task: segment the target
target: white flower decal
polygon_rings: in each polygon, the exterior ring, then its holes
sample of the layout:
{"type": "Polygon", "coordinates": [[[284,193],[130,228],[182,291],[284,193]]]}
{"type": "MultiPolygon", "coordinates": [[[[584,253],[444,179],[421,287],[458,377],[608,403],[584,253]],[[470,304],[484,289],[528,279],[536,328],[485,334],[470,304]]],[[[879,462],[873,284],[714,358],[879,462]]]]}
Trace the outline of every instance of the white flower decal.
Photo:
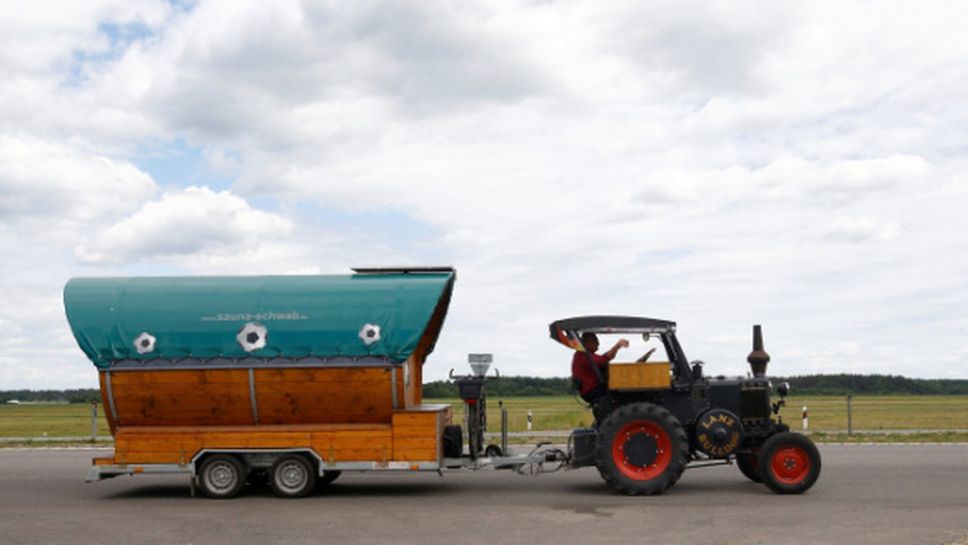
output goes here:
{"type": "Polygon", "coordinates": [[[368,323],[363,326],[359,332],[359,336],[367,346],[368,346],[379,341],[381,337],[380,332],[380,326],[368,323]]]}
{"type": "Polygon", "coordinates": [[[246,352],[252,352],[265,347],[267,340],[267,328],[261,324],[250,322],[244,325],[237,335],[236,340],[246,352]]]}
{"type": "Polygon", "coordinates": [[[156,338],[147,332],[142,332],[135,340],[133,344],[138,354],[145,354],[153,352],[155,350],[156,338]]]}

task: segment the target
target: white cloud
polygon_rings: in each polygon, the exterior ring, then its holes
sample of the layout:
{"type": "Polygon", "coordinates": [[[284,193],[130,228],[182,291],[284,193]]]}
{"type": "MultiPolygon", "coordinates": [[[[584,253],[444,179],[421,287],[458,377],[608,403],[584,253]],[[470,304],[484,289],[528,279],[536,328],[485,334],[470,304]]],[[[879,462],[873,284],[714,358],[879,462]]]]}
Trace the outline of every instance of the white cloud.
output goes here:
{"type": "Polygon", "coordinates": [[[199,255],[223,255],[256,253],[267,243],[285,237],[292,228],[290,221],[277,215],[252,208],[247,202],[227,191],[217,192],[201,187],[190,187],[182,191],[163,194],[159,200],[145,203],[137,212],[95,234],[91,240],[78,246],[76,256],[85,263],[100,264],[120,264],[148,259],[164,260],[199,255]]]}
{"type": "Polygon", "coordinates": [[[26,222],[35,228],[39,225],[48,230],[59,225],[85,223],[113,218],[133,210],[156,191],[156,186],[150,177],[129,163],[108,158],[68,144],[27,137],[17,137],[0,134],[0,224],[15,225],[26,222]]]}
{"type": "MultiPolygon", "coordinates": [[[[710,373],[744,373],[750,323],[763,322],[776,373],[846,370],[965,377],[962,309],[967,305],[964,128],[968,114],[961,96],[968,83],[963,7],[918,11],[901,2],[845,6],[793,5],[615,2],[605,6],[559,2],[492,2],[350,5],[337,2],[234,2],[211,0],[183,9],[145,2],[126,12],[109,3],[66,8],[53,19],[10,13],[0,23],[11,48],[0,54],[0,119],[7,128],[0,139],[0,247],[23,256],[7,270],[10,285],[29,281],[46,300],[73,274],[339,272],[353,264],[456,264],[460,273],[449,322],[426,376],[438,379],[470,350],[494,351],[504,373],[564,374],[569,356],[547,339],[546,323],[565,315],[612,312],[677,319],[689,356],[708,360],[710,373]],[[159,197],[143,152],[171,144],[188,147],[227,180],[202,189],[191,171],[159,197]],[[116,27],[145,29],[115,40],[99,24],[113,21],[116,27]],[[38,244],[44,221],[59,228],[56,244],[38,244]],[[913,338],[932,338],[931,346],[911,350],[913,338]],[[924,359],[949,363],[926,370],[924,359]]],[[[33,332],[63,326],[40,317],[19,338],[31,345],[41,345],[33,332]]],[[[51,363],[63,355],[53,350],[37,356],[51,363]]]]}
{"type": "Polygon", "coordinates": [[[900,226],[893,222],[883,222],[867,216],[844,218],[831,222],[825,235],[833,239],[845,240],[851,242],[882,241],[886,241],[896,238],[901,230],[900,226]]]}

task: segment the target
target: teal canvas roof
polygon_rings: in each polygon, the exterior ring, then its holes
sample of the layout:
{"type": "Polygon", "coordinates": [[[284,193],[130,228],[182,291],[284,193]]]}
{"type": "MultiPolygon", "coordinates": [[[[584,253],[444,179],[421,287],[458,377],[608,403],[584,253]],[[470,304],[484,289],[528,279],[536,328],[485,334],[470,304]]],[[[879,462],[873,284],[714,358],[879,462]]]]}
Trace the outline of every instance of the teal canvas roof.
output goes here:
{"type": "Polygon", "coordinates": [[[431,336],[427,353],[431,352],[441,328],[427,329],[436,310],[442,320],[449,303],[455,277],[453,270],[431,270],[419,272],[368,272],[361,274],[321,276],[82,278],[70,280],[64,290],[66,315],[79,346],[96,366],[105,367],[122,360],[152,360],[262,358],[380,358],[396,362],[407,360],[427,331],[431,336]]]}

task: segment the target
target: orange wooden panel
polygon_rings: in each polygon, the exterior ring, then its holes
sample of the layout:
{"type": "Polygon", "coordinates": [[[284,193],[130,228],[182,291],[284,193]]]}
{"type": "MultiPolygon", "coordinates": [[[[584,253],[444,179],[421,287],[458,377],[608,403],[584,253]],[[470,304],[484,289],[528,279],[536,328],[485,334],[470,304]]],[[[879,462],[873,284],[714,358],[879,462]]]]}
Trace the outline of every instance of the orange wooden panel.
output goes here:
{"type": "Polygon", "coordinates": [[[418,406],[412,411],[397,411],[393,413],[394,459],[400,461],[416,461],[439,460],[441,451],[440,438],[442,428],[440,424],[444,416],[448,414],[449,406],[441,405],[437,406],[418,406]]]}
{"type": "Polygon", "coordinates": [[[167,384],[206,384],[225,383],[248,384],[248,369],[177,370],[155,370],[148,369],[135,371],[129,370],[112,372],[112,385],[136,385],[141,386],[167,384]]]}
{"type": "Polygon", "coordinates": [[[438,461],[438,457],[434,449],[428,450],[408,450],[396,452],[394,459],[396,461],[432,461],[430,462],[438,461]]]}
{"type": "Polygon", "coordinates": [[[666,389],[671,387],[670,363],[666,362],[656,362],[654,363],[623,363],[619,364],[613,363],[609,365],[608,375],[609,389],[615,390],[636,389],[666,389]]]}
{"type": "Polygon", "coordinates": [[[352,425],[347,427],[335,426],[306,426],[160,427],[122,429],[116,442],[114,463],[187,463],[201,448],[247,449],[252,448],[312,448],[323,458],[330,461],[387,461],[392,450],[392,434],[389,426],[352,425]]]}
{"type": "Polygon", "coordinates": [[[102,371],[99,374],[99,378],[102,401],[107,422],[112,435],[114,435],[118,426],[109,407],[111,402],[108,395],[108,391],[106,383],[107,373],[108,372],[102,371]]]}
{"type": "Polygon", "coordinates": [[[117,453],[115,459],[115,463],[123,465],[132,464],[183,464],[191,462],[190,457],[186,458],[179,452],[167,451],[161,452],[143,452],[117,453]]]}

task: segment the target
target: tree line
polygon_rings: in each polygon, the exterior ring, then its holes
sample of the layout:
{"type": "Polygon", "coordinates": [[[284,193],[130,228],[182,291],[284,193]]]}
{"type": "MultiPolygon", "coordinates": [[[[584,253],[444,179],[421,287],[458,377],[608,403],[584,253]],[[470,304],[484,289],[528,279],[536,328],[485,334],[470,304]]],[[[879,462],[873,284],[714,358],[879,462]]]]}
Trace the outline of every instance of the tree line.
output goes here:
{"type": "MultiPolygon", "coordinates": [[[[786,377],[769,377],[774,385],[784,382],[789,382],[794,395],[968,395],[968,379],[916,379],[895,375],[861,375],[839,374],[835,375],[810,375],[786,377]]],[[[487,383],[488,395],[512,397],[573,395],[570,378],[549,378],[506,376],[487,383]]],[[[424,385],[424,398],[458,398],[457,385],[449,381],[434,381],[424,385]]]]}
{"type": "MultiPolygon", "coordinates": [[[[784,381],[789,382],[794,395],[968,395],[968,379],[916,379],[895,375],[861,375],[839,374],[835,375],[811,375],[787,377],[769,377],[774,385],[784,381]]],[[[503,376],[487,383],[488,396],[512,397],[554,396],[573,395],[570,378],[548,378],[517,376],[503,376]]],[[[71,389],[67,390],[16,390],[0,391],[0,405],[13,400],[21,402],[58,402],[81,403],[101,402],[101,395],[98,389],[71,389]]],[[[459,398],[457,385],[450,381],[433,381],[423,385],[423,395],[427,398],[459,398]]]]}

